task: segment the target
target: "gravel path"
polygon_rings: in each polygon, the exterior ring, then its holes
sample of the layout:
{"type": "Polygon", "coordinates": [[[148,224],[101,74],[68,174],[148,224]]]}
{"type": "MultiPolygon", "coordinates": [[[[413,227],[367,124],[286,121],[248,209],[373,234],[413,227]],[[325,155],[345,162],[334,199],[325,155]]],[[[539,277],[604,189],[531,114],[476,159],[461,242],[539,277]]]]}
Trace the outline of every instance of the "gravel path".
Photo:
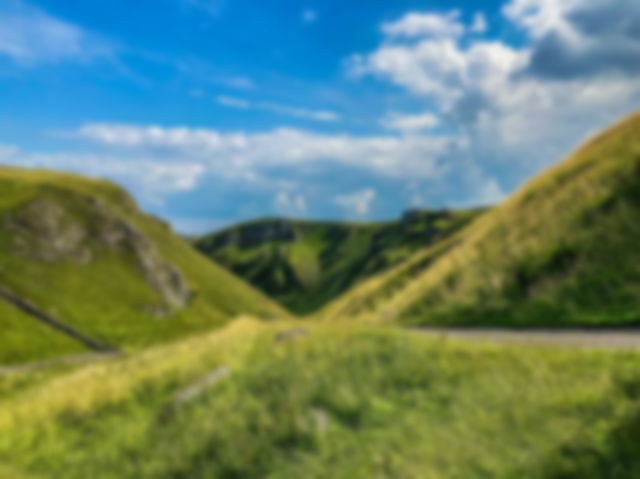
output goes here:
{"type": "Polygon", "coordinates": [[[459,339],[477,342],[512,343],[527,345],[537,345],[563,347],[628,350],[640,350],[640,329],[614,329],[610,330],[596,329],[582,329],[560,330],[543,329],[529,330],[514,330],[495,328],[421,328],[416,330],[421,333],[448,338],[459,339]]]}

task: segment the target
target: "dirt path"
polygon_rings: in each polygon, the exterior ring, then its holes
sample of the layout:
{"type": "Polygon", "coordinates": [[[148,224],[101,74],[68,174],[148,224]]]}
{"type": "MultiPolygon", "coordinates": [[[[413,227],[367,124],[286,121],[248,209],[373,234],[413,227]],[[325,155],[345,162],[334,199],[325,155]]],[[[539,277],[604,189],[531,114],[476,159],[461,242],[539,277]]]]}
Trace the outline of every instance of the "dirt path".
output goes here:
{"type": "Polygon", "coordinates": [[[92,353],[64,356],[47,360],[38,361],[8,366],[4,366],[0,367],[0,376],[7,376],[24,372],[31,371],[58,366],[66,366],[86,364],[109,359],[123,355],[117,352],[97,352],[92,353]]]}
{"type": "Polygon", "coordinates": [[[553,330],[547,329],[525,330],[514,330],[495,328],[475,328],[471,329],[443,328],[422,328],[415,330],[420,333],[455,339],[461,339],[476,342],[484,342],[499,343],[564,347],[627,350],[640,350],[640,329],[617,329],[607,330],[597,329],[553,330]]]}

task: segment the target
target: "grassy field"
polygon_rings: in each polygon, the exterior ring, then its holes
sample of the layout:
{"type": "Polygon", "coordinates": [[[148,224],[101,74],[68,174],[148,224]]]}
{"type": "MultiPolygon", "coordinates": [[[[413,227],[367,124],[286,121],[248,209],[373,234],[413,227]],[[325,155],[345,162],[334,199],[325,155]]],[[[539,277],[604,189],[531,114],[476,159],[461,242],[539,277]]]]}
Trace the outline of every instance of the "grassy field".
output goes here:
{"type": "MultiPolygon", "coordinates": [[[[288,317],[284,310],[242,281],[196,252],[164,223],[142,213],[124,191],[108,182],[51,172],[0,168],[0,286],[94,339],[119,348],[141,347],[219,326],[242,312],[266,317],[288,317]]],[[[78,346],[0,299],[0,326],[3,331],[3,349],[0,353],[0,361],[7,363],[77,352],[78,346]]]]}
{"type": "Polygon", "coordinates": [[[363,280],[399,264],[420,249],[448,237],[477,217],[483,210],[463,211],[417,211],[401,220],[377,223],[360,223],[289,220],[263,220],[239,225],[195,240],[194,244],[201,252],[248,281],[294,313],[302,315],[314,312],[363,280]]]}
{"type": "Polygon", "coordinates": [[[630,117],[586,143],[565,161],[532,181],[503,204],[489,212],[451,238],[418,253],[397,268],[357,287],[328,307],[326,317],[368,317],[375,320],[386,319],[411,324],[432,324],[534,326],[607,325],[640,324],[640,254],[637,246],[640,242],[640,113],[630,117]]]}
{"type": "Polygon", "coordinates": [[[412,478],[631,478],[640,475],[640,458],[635,447],[640,439],[640,355],[628,353],[594,352],[466,344],[390,329],[340,325],[265,324],[246,319],[238,321],[219,332],[146,351],[129,358],[90,366],[29,381],[25,379],[18,390],[0,397],[0,476],[10,478],[174,478],[362,478],[385,477],[412,478]],[[184,401],[184,392],[213,372],[224,373],[184,401]]]}

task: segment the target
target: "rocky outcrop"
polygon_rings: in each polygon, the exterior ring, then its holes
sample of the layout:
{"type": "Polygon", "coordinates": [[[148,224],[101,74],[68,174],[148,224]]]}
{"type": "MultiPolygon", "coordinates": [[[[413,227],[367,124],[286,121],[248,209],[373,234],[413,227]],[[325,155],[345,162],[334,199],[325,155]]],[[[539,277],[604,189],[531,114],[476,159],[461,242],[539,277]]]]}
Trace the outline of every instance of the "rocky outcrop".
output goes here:
{"type": "Polygon", "coordinates": [[[184,307],[189,300],[190,292],[182,274],[172,265],[164,260],[153,243],[141,231],[112,209],[97,199],[88,197],[64,198],[52,195],[40,197],[29,202],[6,216],[0,227],[9,232],[14,253],[35,261],[50,263],[69,261],[81,264],[88,264],[97,256],[108,251],[120,253],[133,263],[145,280],[162,297],[162,304],[150,305],[149,310],[159,316],[184,307]]]}
{"type": "Polygon", "coordinates": [[[294,226],[288,221],[284,219],[277,219],[275,220],[267,220],[256,223],[245,225],[225,232],[217,236],[213,244],[209,245],[212,251],[234,245],[243,248],[247,248],[273,241],[292,242],[296,240],[296,232],[294,226]]]}

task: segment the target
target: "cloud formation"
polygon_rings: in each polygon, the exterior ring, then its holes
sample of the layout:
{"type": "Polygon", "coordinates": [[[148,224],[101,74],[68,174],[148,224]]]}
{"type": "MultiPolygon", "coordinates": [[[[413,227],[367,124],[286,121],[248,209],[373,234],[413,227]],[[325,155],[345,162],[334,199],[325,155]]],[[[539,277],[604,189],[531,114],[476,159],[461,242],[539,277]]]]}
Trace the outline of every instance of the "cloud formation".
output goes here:
{"type": "Polygon", "coordinates": [[[567,0],[560,2],[552,2],[548,0],[514,0],[504,8],[505,15],[512,21],[527,31],[536,40],[532,50],[529,72],[542,78],[557,79],[569,79],[606,74],[614,74],[636,76],[640,71],[640,3],[634,0],[567,0]]]}
{"type": "Polygon", "coordinates": [[[322,110],[315,110],[291,106],[273,102],[262,101],[254,102],[240,98],[222,95],[216,98],[216,102],[222,106],[245,110],[259,110],[268,111],[280,115],[309,120],[324,122],[335,122],[340,120],[341,116],[337,112],[322,110]]]}
{"type": "Polygon", "coordinates": [[[75,25],[53,17],[42,11],[19,0],[9,0],[0,7],[0,56],[4,56],[21,65],[30,66],[46,63],[73,62],[85,62],[100,57],[111,57],[114,53],[114,47],[104,39],[75,25]]]}
{"type": "Polygon", "coordinates": [[[475,175],[484,175],[483,185],[493,181],[498,187],[510,190],[526,177],[555,161],[584,138],[585,133],[601,128],[640,103],[640,51],[639,4],[630,0],[510,0],[503,9],[504,19],[526,35],[528,41],[520,47],[498,40],[474,37],[473,32],[487,29],[486,22],[477,18],[470,24],[464,24],[458,11],[441,14],[429,12],[408,13],[397,21],[380,26],[384,37],[378,48],[371,52],[352,56],[346,65],[355,77],[372,76],[401,88],[430,105],[423,115],[434,115],[443,127],[466,139],[475,175]]]}
{"type": "Polygon", "coordinates": [[[351,216],[360,217],[368,215],[370,213],[372,205],[378,195],[375,190],[371,188],[367,188],[343,195],[339,195],[334,198],[334,202],[346,210],[347,214],[351,216]]]}
{"type": "Polygon", "coordinates": [[[283,128],[264,133],[224,132],[207,129],[195,129],[186,127],[168,128],[164,127],[108,124],[87,124],[71,134],[116,151],[126,151],[133,155],[152,156],[158,160],[179,158],[203,162],[210,168],[217,168],[220,175],[250,178],[255,176],[257,171],[275,167],[296,167],[316,163],[333,163],[375,172],[384,176],[400,178],[431,178],[439,176],[447,166],[441,160],[461,148],[459,139],[445,136],[433,137],[360,136],[320,134],[296,129],[283,128]]]}

